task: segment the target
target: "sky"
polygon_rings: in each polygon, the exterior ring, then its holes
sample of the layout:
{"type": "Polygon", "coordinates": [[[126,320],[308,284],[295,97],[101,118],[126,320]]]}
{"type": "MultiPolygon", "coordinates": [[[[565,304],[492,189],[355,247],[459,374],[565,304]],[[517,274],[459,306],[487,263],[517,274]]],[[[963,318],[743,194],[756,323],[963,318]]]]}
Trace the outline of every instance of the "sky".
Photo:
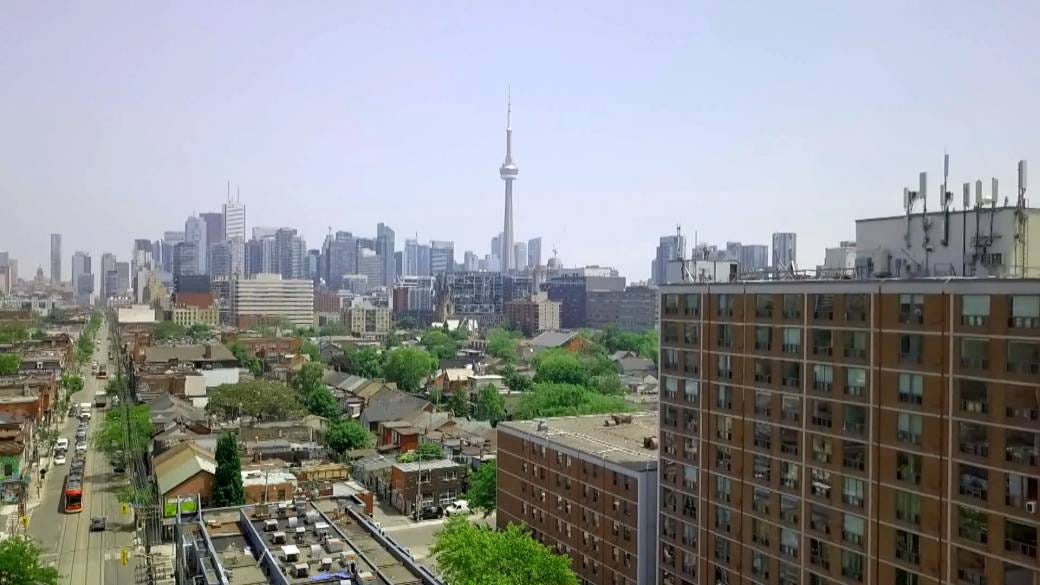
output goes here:
{"type": "Polygon", "coordinates": [[[507,87],[512,91],[515,160],[520,169],[514,195],[516,240],[542,236],[544,259],[556,248],[564,265],[613,265],[632,281],[647,279],[658,238],[681,226],[689,241],[769,243],[772,231],[796,231],[800,269],[822,262],[824,248],[855,237],[855,218],[901,214],[902,191],[925,169],[938,186],[944,150],[951,154],[951,184],[996,176],[1010,195],[1018,159],[1040,160],[1038,2],[559,2],[55,2],[14,0],[0,3],[0,199],[4,207],[0,246],[18,260],[20,277],[29,278],[41,264],[48,274],[50,232],[62,233],[65,279],[75,250],[129,257],[133,238],[160,239],[164,230],[181,230],[188,214],[220,210],[229,180],[247,207],[247,226],[296,226],[314,249],[330,228],[371,236],[381,220],[396,230],[399,250],[405,237],[454,241],[457,261],[468,248],[483,256],[502,227],[504,132],[507,87]]]}

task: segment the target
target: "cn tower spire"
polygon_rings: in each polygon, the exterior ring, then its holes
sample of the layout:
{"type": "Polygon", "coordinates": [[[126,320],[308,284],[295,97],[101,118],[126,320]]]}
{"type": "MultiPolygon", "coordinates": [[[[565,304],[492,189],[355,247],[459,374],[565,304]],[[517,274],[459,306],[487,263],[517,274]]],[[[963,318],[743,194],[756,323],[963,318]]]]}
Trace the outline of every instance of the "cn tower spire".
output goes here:
{"type": "Polygon", "coordinates": [[[513,182],[517,177],[519,171],[512,158],[511,100],[511,87],[507,92],[506,157],[500,168],[500,177],[505,183],[505,198],[504,225],[501,242],[501,249],[500,253],[501,269],[504,273],[511,272],[516,269],[513,247],[513,215],[512,210],[513,182]]]}

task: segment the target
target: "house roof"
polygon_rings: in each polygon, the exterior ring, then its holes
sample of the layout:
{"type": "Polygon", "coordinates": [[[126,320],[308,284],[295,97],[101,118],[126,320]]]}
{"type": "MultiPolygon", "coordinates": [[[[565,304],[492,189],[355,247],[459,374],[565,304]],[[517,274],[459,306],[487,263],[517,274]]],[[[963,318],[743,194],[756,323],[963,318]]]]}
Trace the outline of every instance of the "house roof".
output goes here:
{"type": "Polygon", "coordinates": [[[372,399],[378,393],[387,388],[396,389],[396,384],[386,384],[382,379],[374,379],[358,386],[353,392],[357,396],[364,399],[372,399]]]}
{"type": "Polygon", "coordinates": [[[451,420],[452,416],[448,413],[444,412],[436,412],[428,413],[422,410],[418,410],[403,419],[408,422],[414,427],[421,430],[425,429],[425,433],[438,430],[451,420]]]}
{"type": "Polygon", "coordinates": [[[560,347],[578,335],[578,332],[549,331],[545,331],[534,338],[529,342],[533,347],[550,348],[560,347]]]}
{"type": "Polygon", "coordinates": [[[610,356],[611,361],[618,361],[625,358],[631,357],[635,357],[634,353],[630,351],[614,351],[610,356]]]}
{"type": "Polygon", "coordinates": [[[453,382],[466,381],[469,376],[473,374],[473,370],[470,368],[447,368],[442,371],[442,375],[447,377],[449,382],[453,382]]]}
{"type": "Polygon", "coordinates": [[[622,373],[629,374],[639,372],[657,372],[657,366],[652,360],[638,357],[626,357],[617,361],[622,373]]]}
{"type": "Polygon", "coordinates": [[[145,349],[145,363],[166,363],[171,361],[192,362],[214,362],[235,361],[235,357],[225,345],[218,343],[209,343],[204,344],[149,347],[145,349]],[[207,347],[211,355],[206,356],[207,347]]]}
{"type": "Polygon", "coordinates": [[[380,393],[372,399],[362,413],[361,418],[362,423],[368,425],[375,423],[405,419],[417,412],[422,410],[431,404],[428,400],[397,390],[387,390],[380,393]]]}
{"type": "Polygon", "coordinates": [[[403,472],[408,473],[423,470],[441,469],[457,467],[464,465],[448,459],[439,459],[439,460],[404,463],[394,463],[393,467],[398,469],[403,472]]]}
{"type": "Polygon", "coordinates": [[[199,473],[215,474],[216,468],[216,463],[212,455],[191,441],[184,441],[156,457],[153,462],[153,466],[160,494],[165,495],[178,486],[199,473]]]}
{"type": "Polygon", "coordinates": [[[324,374],[321,380],[325,385],[336,387],[347,379],[351,375],[346,373],[340,372],[333,370],[327,370],[324,374]]]}
{"type": "Polygon", "coordinates": [[[153,422],[158,421],[180,420],[195,421],[208,421],[209,417],[204,410],[195,406],[190,402],[165,393],[160,393],[147,402],[153,422]]]}

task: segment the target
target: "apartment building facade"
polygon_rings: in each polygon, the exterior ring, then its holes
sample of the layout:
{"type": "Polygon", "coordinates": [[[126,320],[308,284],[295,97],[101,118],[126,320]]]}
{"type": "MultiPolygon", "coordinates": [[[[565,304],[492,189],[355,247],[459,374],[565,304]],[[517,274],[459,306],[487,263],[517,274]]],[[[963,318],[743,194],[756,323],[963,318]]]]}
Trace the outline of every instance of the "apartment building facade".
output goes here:
{"type": "Polygon", "coordinates": [[[657,423],[655,414],[634,414],[621,416],[598,415],[504,422],[498,425],[498,452],[497,527],[503,529],[513,522],[526,526],[539,541],[570,557],[572,567],[582,584],[609,585],[631,585],[655,582],[657,539],[657,423]]]}
{"type": "Polygon", "coordinates": [[[1037,552],[1040,425],[1040,280],[786,281],[667,286],[662,288],[661,345],[660,584],[700,583],[856,584],[860,583],[997,585],[1040,583],[1040,559],[1037,552]]]}

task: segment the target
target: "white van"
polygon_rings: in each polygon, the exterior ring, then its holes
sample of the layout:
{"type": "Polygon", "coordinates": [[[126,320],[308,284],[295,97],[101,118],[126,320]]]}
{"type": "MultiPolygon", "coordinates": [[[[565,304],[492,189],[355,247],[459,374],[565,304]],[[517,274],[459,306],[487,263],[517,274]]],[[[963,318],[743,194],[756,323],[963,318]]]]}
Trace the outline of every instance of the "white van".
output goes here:
{"type": "Polygon", "coordinates": [[[63,438],[58,438],[55,444],[55,450],[66,451],[68,450],[69,443],[69,439],[62,437],[63,438]]]}

